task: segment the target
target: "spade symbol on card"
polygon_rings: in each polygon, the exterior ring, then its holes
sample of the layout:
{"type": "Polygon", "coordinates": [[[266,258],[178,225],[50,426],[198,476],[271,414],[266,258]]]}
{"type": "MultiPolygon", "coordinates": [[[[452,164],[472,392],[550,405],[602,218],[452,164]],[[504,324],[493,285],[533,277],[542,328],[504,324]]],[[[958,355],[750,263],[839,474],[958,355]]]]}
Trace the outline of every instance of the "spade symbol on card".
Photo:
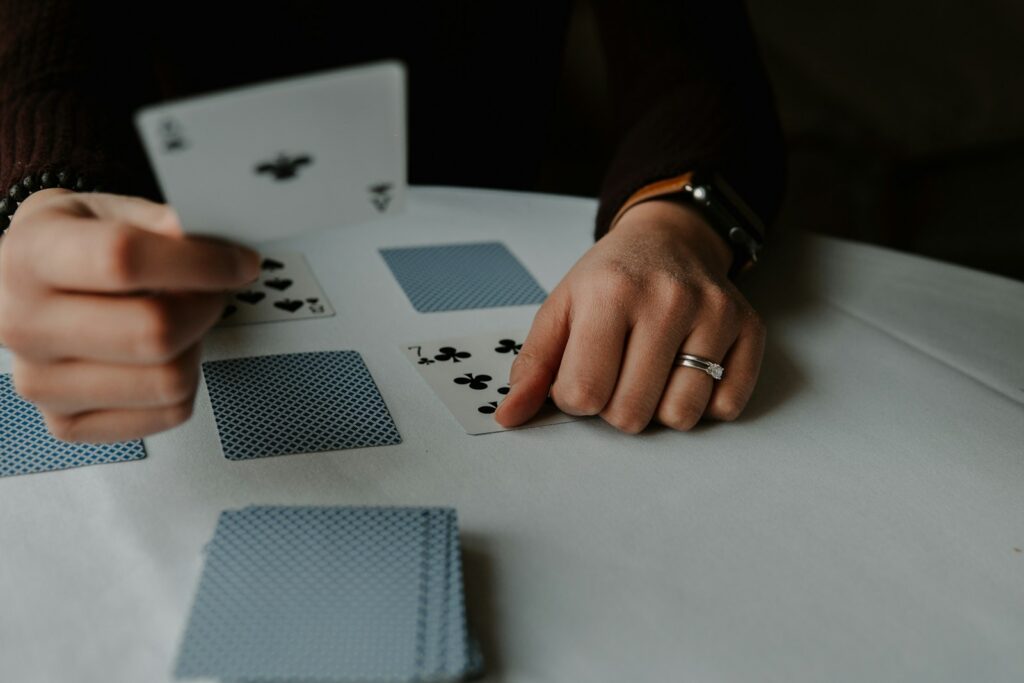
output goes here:
{"type": "Polygon", "coordinates": [[[487,388],[489,382],[493,380],[492,376],[485,374],[481,374],[475,375],[471,373],[467,373],[464,375],[453,379],[454,383],[467,386],[471,389],[476,390],[483,390],[487,388]]]}
{"type": "Polygon", "coordinates": [[[502,339],[498,341],[499,346],[494,349],[497,353],[508,353],[510,352],[514,355],[518,355],[522,347],[521,343],[517,344],[513,339],[502,339]]]}
{"type": "Polygon", "coordinates": [[[264,174],[269,175],[276,181],[282,181],[295,178],[302,167],[312,164],[313,158],[306,154],[290,155],[280,152],[277,157],[272,160],[258,163],[254,168],[254,172],[258,175],[264,174]]]}
{"type": "Polygon", "coordinates": [[[265,281],[264,284],[268,287],[275,289],[279,291],[283,291],[289,288],[293,284],[292,280],[284,278],[275,278],[270,280],[265,281]]]}
{"type": "Polygon", "coordinates": [[[265,258],[261,264],[261,269],[272,272],[276,270],[282,269],[286,266],[279,261],[271,258],[265,258]]]}
{"type": "Polygon", "coordinates": [[[262,292],[254,291],[244,291],[236,294],[236,299],[249,304],[256,304],[267,296],[262,292]]]}
{"type": "Polygon", "coordinates": [[[439,348],[439,353],[434,356],[435,360],[444,362],[447,361],[451,361],[454,363],[459,363],[463,359],[470,358],[472,354],[464,351],[457,351],[455,347],[446,346],[439,348]]]}
{"type": "Polygon", "coordinates": [[[188,148],[188,142],[179,123],[175,119],[168,118],[160,122],[159,131],[159,135],[164,152],[171,152],[182,151],[188,148]]]}
{"type": "Polygon", "coordinates": [[[277,308],[293,313],[303,306],[303,302],[299,300],[284,299],[279,301],[275,301],[273,305],[277,308]]]}
{"type": "Polygon", "coordinates": [[[368,190],[370,197],[370,201],[377,210],[382,213],[386,211],[391,200],[391,196],[392,184],[388,182],[381,182],[369,186],[368,190]]]}

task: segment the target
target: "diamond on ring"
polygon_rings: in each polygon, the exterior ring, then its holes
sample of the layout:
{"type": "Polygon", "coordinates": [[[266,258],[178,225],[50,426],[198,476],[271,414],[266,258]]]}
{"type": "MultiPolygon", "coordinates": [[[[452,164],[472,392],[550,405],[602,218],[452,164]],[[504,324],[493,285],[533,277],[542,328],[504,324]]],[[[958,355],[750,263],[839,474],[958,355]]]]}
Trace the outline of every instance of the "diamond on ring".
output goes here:
{"type": "Polygon", "coordinates": [[[721,380],[724,374],[724,370],[723,366],[708,359],[690,354],[680,353],[675,358],[674,365],[682,367],[690,367],[702,371],[716,380],[721,380]]]}

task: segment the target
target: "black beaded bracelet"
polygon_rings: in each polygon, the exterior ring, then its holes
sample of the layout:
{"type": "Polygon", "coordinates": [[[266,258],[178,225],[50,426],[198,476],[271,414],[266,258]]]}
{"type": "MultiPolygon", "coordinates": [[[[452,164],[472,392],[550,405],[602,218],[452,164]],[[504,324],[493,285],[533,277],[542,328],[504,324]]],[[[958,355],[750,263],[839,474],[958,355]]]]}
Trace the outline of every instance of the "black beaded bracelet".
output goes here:
{"type": "Polygon", "coordinates": [[[99,188],[91,184],[82,176],[65,169],[60,171],[45,170],[37,174],[29,174],[19,182],[14,184],[0,199],[0,237],[6,231],[18,206],[36,191],[58,187],[79,192],[96,192],[99,188]]]}

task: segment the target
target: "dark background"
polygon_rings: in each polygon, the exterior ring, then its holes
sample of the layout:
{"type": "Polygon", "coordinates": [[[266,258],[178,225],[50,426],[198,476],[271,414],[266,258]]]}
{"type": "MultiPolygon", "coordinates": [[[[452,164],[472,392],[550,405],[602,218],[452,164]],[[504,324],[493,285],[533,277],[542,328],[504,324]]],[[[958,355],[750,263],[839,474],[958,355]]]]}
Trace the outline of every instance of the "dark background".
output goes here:
{"type": "MultiPolygon", "coordinates": [[[[829,4],[807,0],[748,0],[747,4],[762,56],[772,81],[789,150],[788,190],[777,231],[806,230],[878,244],[1024,280],[1024,219],[1019,206],[1024,195],[1024,3],[1019,0],[975,0],[969,4],[930,0],[832,0],[829,4]]],[[[586,0],[579,0],[574,9],[565,61],[557,127],[543,187],[551,191],[593,195],[608,156],[608,94],[604,86],[600,39],[586,0]]]]}

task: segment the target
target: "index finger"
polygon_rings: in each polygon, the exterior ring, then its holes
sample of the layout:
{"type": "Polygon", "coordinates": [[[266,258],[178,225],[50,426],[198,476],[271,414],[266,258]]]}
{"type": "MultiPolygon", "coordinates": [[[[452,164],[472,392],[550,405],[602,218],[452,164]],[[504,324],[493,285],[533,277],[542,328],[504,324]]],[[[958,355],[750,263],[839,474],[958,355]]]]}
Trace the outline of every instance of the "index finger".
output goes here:
{"type": "Polygon", "coordinates": [[[510,375],[510,391],[494,415],[496,421],[504,427],[518,426],[533,417],[544,404],[559,367],[569,334],[568,305],[554,292],[538,311],[527,337],[513,365],[510,375]]]}
{"type": "Polygon", "coordinates": [[[44,284],[53,289],[107,293],[160,290],[197,291],[219,291],[240,288],[259,275],[259,255],[246,248],[212,240],[155,232],[118,220],[70,217],[60,217],[33,227],[33,248],[28,250],[34,257],[30,266],[44,284]]]}

